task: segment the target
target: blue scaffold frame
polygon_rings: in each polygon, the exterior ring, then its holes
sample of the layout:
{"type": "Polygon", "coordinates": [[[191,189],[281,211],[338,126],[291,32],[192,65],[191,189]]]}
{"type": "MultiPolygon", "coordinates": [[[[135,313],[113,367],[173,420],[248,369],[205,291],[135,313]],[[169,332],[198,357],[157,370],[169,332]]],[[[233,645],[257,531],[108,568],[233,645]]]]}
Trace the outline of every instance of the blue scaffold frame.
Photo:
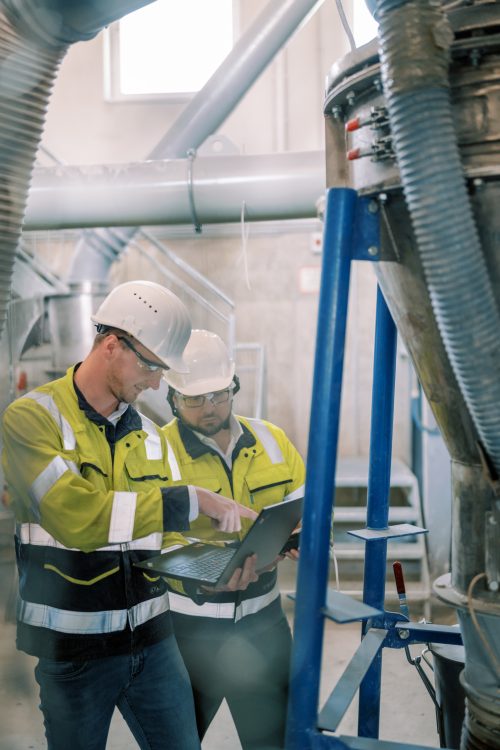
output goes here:
{"type": "MultiPolygon", "coordinates": [[[[378,204],[373,199],[360,197],[351,188],[332,188],[327,191],[323,243],[323,252],[308,450],[305,501],[295,603],[294,642],[291,666],[289,703],[285,749],[290,750],[342,749],[361,750],[420,750],[421,746],[378,740],[379,729],[382,653],[384,647],[404,648],[414,643],[462,643],[456,628],[431,625],[413,625],[403,614],[384,611],[387,539],[398,532],[388,526],[397,331],[379,287],[377,301],[367,508],[367,529],[362,604],[329,589],[330,533],[335,497],[335,480],[351,260],[380,260],[380,230],[378,204]],[[322,709],[318,709],[324,622],[325,616],[340,622],[359,620],[362,624],[362,638],[359,648],[322,709]],[[334,734],[352,699],[359,689],[358,737],[349,737],[334,734]]],[[[426,531],[416,527],[412,534],[426,531]]]]}

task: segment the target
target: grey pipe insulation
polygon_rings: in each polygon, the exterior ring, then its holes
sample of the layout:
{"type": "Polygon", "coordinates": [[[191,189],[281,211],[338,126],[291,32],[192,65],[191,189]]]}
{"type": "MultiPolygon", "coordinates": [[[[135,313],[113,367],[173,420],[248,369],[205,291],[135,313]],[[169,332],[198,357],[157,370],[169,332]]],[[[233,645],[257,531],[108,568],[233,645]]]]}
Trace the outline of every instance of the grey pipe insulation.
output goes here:
{"type": "Polygon", "coordinates": [[[500,319],[473,215],[459,153],[450,102],[448,68],[453,33],[442,10],[429,0],[378,0],[375,12],[379,25],[379,39],[383,86],[388,108],[391,130],[405,197],[410,213],[438,326],[452,367],[482,443],[496,470],[500,474],[500,319]]]}
{"type": "Polygon", "coordinates": [[[0,19],[0,243],[0,334],[4,327],[11,290],[11,282],[17,245],[20,239],[22,222],[26,204],[30,178],[44,123],[47,105],[53,83],[60,63],[66,50],[66,46],[45,49],[22,36],[2,13],[0,19]]]}

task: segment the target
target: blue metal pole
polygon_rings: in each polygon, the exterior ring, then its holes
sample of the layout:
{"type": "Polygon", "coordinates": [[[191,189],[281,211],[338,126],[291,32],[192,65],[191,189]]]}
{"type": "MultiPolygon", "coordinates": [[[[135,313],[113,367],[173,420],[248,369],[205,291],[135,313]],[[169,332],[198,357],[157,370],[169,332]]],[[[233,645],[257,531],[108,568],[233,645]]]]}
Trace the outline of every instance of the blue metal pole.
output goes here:
{"type": "Polygon", "coordinates": [[[286,746],[286,750],[306,750],[310,749],[317,720],[324,617],[320,609],[325,605],[329,570],[329,555],[331,520],[334,500],[336,457],[338,438],[343,362],[349,286],[353,224],[357,196],[355,190],[335,187],[327,192],[323,248],[323,258],[316,341],[316,349],[308,448],[306,489],[297,584],[297,589],[286,746]]]}
{"type": "MultiPolygon", "coordinates": [[[[381,530],[388,527],[394,403],[397,333],[395,326],[379,287],[377,294],[377,301],[370,443],[370,461],[368,483],[367,514],[367,528],[381,530]]],[[[377,738],[379,733],[381,676],[382,666],[382,649],[375,659],[360,686],[359,699],[358,736],[377,738]]],[[[384,610],[387,545],[386,538],[366,542],[364,574],[364,602],[379,609],[384,610]]]]}

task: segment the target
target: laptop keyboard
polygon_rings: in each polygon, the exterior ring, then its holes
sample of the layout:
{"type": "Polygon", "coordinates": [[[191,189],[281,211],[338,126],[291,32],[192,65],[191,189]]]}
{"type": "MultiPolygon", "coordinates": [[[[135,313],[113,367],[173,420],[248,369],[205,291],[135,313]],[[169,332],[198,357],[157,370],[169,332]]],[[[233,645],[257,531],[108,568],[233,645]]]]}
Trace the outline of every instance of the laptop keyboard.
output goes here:
{"type": "Polygon", "coordinates": [[[180,575],[186,575],[193,578],[197,578],[204,580],[216,581],[234,555],[236,550],[233,548],[213,548],[193,559],[188,561],[184,560],[170,565],[169,572],[180,575]]]}

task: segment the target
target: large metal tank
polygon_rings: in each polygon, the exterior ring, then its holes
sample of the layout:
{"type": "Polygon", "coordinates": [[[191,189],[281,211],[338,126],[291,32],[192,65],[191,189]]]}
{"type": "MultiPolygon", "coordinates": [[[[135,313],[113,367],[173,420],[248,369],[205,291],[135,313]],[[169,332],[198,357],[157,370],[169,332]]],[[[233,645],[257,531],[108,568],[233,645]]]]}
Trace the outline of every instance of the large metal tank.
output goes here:
{"type": "Polygon", "coordinates": [[[55,295],[46,299],[48,322],[48,330],[52,356],[52,375],[56,377],[61,376],[69,367],[82,360],[90,350],[96,333],[95,328],[91,321],[91,316],[106,296],[106,284],[98,285],[87,282],[76,285],[72,285],[69,293],[55,295]]]}
{"type": "MultiPolygon", "coordinates": [[[[372,42],[342,58],[329,72],[325,105],[328,187],[349,186],[373,199],[373,210],[380,213],[381,235],[378,262],[374,264],[378,280],[399,331],[404,340],[451,456],[453,487],[452,552],[451,575],[435,581],[436,595],[457,609],[465,647],[465,668],[461,678],[468,698],[461,748],[500,748],[500,517],[498,460],[484,446],[481,417],[477,417],[446,338],[435,293],[432,265],[424,265],[420,228],[437,196],[430,194],[415,206],[412,184],[405,184],[406,153],[395,137],[416,79],[425,77],[426,33],[439,48],[444,48],[446,35],[451,35],[446,83],[437,84],[433,68],[428,74],[430,88],[450,88],[451,114],[465,180],[465,197],[471,208],[497,316],[500,302],[500,3],[482,3],[428,11],[438,13],[418,38],[422,3],[393,3],[386,11],[389,16],[397,5],[398,18],[372,42]],[[390,100],[401,76],[403,93],[395,110],[390,100]],[[413,66],[409,62],[413,46],[417,60],[413,66]],[[390,60],[390,46],[399,47],[390,60]]],[[[436,167],[436,177],[448,168],[439,161],[432,135],[419,143],[414,160],[436,167]]],[[[406,148],[410,152],[432,111],[414,111],[406,148]]],[[[491,350],[484,350],[475,362],[478,392],[482,387],[483,372],[490,364],[491,350]]],[[[468,322],[470,301],[466,290],[454,290],[462,311],[464,328],[468,322]]],[[[450,181],[447,201],[455,202],[455,184],[450,181]]],[[[492,369],[500,386],[500,369],[492,369]]],[[[451,281],[453,260],[449,264],[451,281]]]]}

